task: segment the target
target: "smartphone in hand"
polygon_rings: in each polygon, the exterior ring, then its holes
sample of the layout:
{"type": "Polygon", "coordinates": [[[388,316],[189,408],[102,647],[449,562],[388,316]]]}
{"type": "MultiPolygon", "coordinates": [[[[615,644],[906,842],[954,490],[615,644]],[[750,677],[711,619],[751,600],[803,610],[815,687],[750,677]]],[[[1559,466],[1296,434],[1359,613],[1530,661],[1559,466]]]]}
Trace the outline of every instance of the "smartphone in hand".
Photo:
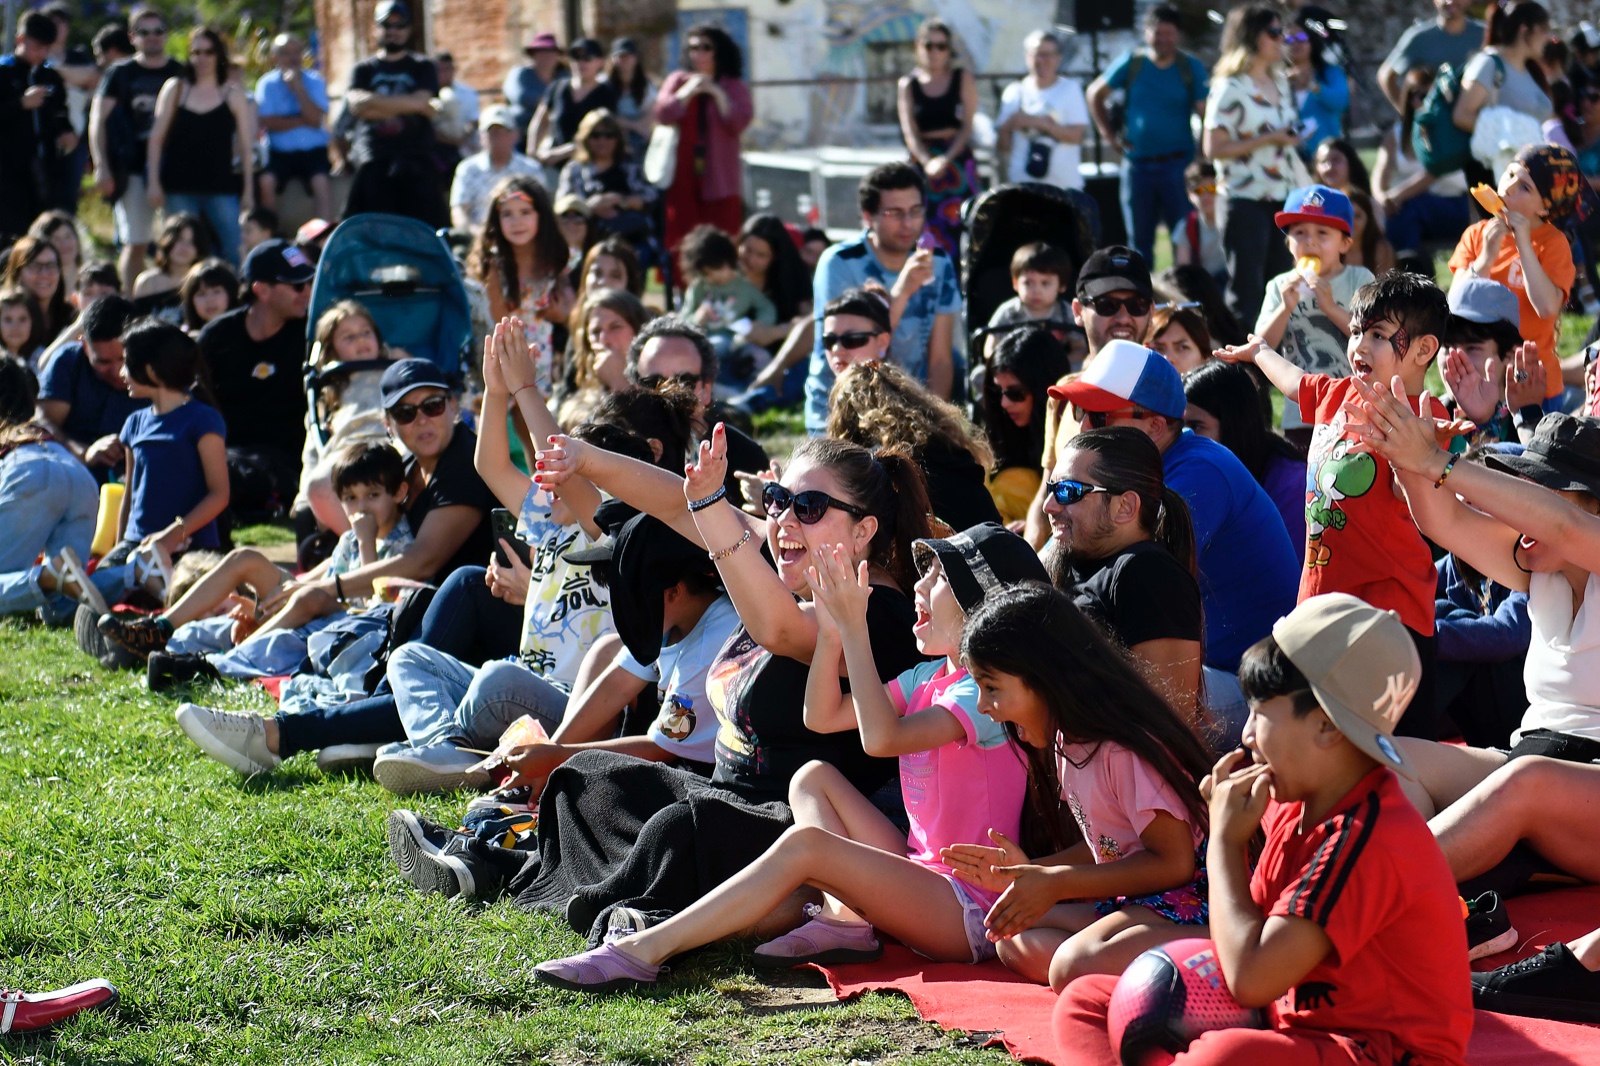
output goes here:
{"type": "Polygon", "coordinates": [[[507,568],[511,567],[511,561],[506,555],[501,541],[508,543],[524,567],[531,566],[531,548],[516,535],[517,518],[506,508],[494,508],[490,515],[492,533],[494,540],[494,553],[500,565],[507,568]]]}

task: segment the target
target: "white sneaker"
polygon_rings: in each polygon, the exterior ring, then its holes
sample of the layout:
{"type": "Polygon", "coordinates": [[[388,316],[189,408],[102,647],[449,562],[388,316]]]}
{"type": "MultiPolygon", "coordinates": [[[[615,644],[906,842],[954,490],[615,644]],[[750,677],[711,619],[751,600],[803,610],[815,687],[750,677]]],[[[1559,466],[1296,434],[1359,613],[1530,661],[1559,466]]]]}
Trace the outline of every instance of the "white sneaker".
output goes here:
{"type": "Polygon", "coordinates": [[[99,616],[110,612],[110,607],[102,594],[89,577],[75,551],[69,546],[63,546],[54,565],[47,559],[46,566],[56,579],[58,591],[88,606],[99,616]]]}
{"type": "Polygon", "coordinates": [[[259,714],[222,711],[187,702],[180,705],[175,716],[180,728],[205,754],[242,774],[251,775],[269,772],[281,764],[282,759],[267,749],[264,720],[259,714]]]}
{"type": "Polygon", "coordinates": [[[370,770],[377,754],[382,745],[374,743],[365,744],[346,744],[332,745],[320,750],[316,759],[316,764],[321,772],[328,775],[359,769],[370,770]]]}
{"type": "Polygon", "coordinates": [[[485,770],[468,770],[482,760],[481,756],[463,751],[448,743],[442,742],[421,747],[406,746],[396,750],[384,750],[374,759],[373,774],[380,785],[399,795],[446,792],[464,788],[483,790],[490,786],[492,779],[485,770]]]}

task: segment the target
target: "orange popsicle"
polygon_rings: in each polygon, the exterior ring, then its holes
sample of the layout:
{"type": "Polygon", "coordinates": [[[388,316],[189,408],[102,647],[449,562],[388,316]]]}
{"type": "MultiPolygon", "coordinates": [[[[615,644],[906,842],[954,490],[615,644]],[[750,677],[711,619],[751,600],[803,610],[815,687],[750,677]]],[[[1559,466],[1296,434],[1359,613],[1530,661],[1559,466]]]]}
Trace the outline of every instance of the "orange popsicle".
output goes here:
{"type": "Polygon", "coordinates": [[[1484,183],[1479,183],[1470,190],[1471,194],[1484,210],[1492,216],[1498,216],[1505,208],[1505,204],[1495,189],[1484,183]]]}

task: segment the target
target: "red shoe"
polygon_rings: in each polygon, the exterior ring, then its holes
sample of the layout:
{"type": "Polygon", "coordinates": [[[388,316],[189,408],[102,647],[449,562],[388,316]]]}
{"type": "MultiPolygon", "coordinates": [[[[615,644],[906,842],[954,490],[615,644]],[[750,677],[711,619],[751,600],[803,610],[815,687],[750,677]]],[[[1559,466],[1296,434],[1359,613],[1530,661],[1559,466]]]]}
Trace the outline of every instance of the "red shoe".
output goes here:
{"type": "Polygon", "coordinates": [[[18,991],[0,991],[0,1034],[38,1032],[64,1021],[84,1010],[110,1008],[116,1004],[119,994],[114,986],[104,979],[93,979],[55,991],[29,994],[18,991]]]}

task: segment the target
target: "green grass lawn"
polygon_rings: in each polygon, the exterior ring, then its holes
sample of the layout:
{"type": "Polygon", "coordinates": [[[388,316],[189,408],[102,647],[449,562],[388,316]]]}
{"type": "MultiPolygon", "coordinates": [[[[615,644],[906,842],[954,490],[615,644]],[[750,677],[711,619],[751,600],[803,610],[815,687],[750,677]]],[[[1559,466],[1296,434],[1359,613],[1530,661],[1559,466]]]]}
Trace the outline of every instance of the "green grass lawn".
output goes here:
{"type": "MultiPolygon", "coordinates": [[[[47,1038],[0,1040],[0,1063],[363,1063],[496,1064],[606,1062],[657,1064],[896,1062],[990,1064],[1009,1062],[1005,1054],[917,1021],[906,999],[882,994],[835,1006],[815,973],[758,978],[742,964],[744,948],[715,947],[684,963],[664,989],[641,995],[591,1000],[533,983],[533,963],[580,948],[580,939],[554,918],[522,914],[505,903],[478,910],[413,891],[391,865],[382,827],[395,800],[367,776],[324,777],[306,755],[267,777],[245,781],[197,752],[173,723],[176,700],[150,694],[137,674],[108,674],[77,652],[68,633],[12,621],[0,623],[0,898],[0,986],[39,989],[104,975],[121,988],[122,1003],[111,1013],[81,1017],[47,1038]]],[[[267,710],[264,694],[207,689],[193,698],[267,710]]],[[[460,812],[464,797],[415,804],[440,820],[460,812]]]]}

